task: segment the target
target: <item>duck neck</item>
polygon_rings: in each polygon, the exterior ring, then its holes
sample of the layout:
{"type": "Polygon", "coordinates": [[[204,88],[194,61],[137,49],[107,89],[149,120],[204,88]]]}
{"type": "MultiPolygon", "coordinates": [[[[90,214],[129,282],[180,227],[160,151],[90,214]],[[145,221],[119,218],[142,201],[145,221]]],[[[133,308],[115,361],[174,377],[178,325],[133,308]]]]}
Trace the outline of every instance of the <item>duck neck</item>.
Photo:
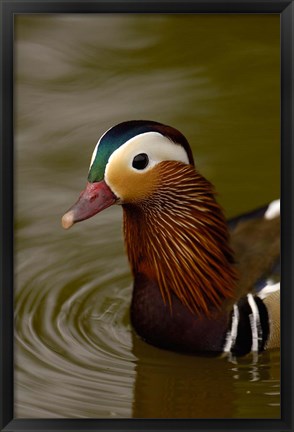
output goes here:
{"type": "Polygon", "coordinates": [[[138,203],[123,205],[124,215],[124,232],[127,251],[132,271],[136,282],[138,275],[143,275],[145,280],[149,280],[152,285],[156,285],[160,291],[163,303],[169,305],[172,314],[175,296],[184,307],[188,308],[190,312],[208,317],[213,313],[222,309],[225,304],[234,297],[236,281],[236,272],[233,260],[232,250],[229,245],[229,236],[226,222],[220,208],[215,199],[212,185],[196,171],[193,166],[180,163],[165,162],[161,164],[158,176],[158,185],[150,196],[138,203]]]}

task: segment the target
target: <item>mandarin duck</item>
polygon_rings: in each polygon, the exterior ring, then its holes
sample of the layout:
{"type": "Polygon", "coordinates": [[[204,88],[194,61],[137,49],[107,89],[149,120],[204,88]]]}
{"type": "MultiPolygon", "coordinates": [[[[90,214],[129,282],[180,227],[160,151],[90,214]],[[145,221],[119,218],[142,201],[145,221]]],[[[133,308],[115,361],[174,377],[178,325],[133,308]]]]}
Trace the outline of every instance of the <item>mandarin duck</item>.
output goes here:
{"type": "Polygon", "coordinates": [[[86,188],[77,201],[62,218],[62,226],[67,230],[75,223],[91,217],[114,204],[122,205],[125,245],[134,281],[130,312],[132,325],[140,337],[149,343],[158,347],[181,352],[240,355],[279,347],[280,336],[279,232],[280,226],[279,200],[259,209],[228,221],[224,217],[221,207],[217,202],[212,184],[201,175],[195,166],[191,149],[185,137],[176,129],[157,122],[136,120],[121,123],[107,130],[99,140],[92,155],[86,188]]]}

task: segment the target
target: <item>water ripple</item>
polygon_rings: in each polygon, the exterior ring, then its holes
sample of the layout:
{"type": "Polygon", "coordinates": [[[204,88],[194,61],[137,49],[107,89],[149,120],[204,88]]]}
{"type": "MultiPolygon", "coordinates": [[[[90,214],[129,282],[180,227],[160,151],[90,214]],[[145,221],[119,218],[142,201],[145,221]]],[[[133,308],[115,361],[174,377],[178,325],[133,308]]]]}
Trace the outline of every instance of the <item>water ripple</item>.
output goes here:
{"type": "MultiPolygon", "coordinates": [[[[68,398],[67,404],[63,398],[63,405],[72,405],[73,387],[79,398],[79,407],[73,416],[79,416],[79,411],[86,416],[84,406],[88,407],[86,411],[88,416],[126,416],[125,406],[131,407],[132,389],[134,378],[134,357],[131,350],[132,345],[131,330],[128,319],[128,306],[130,301],[131,289],[127,267],[117,265],[112,273],[102,261],[98,266],[91,253],[83,254],[78,266],[72,268],[73,261],[71,261],[71,272],[67,272],[67,258],[47,262],[40,260],[43,254],[48,256],[49,241],[46,246],[31,248],[30,252],[26,249],[27,260],[21,259],[17,260],[20,264],[17,274],[26,274],[26,280],[18,281],[21,287],[16,293],[15,299],[16,361],[17,375],[22,384],[16,393],[17,416],[32,416],[29,394],[34,400],[33,407],[36,402],[35,397],[42,397],[42,390],[46,389],[46,411],[51,410],[56,414],[57,394],[68,398]],[[22,391],[27,393],[27,404],[23,403],[22,391]],[[115,399],[118,406],[118,412],[114,410],[115,399]],[[99,268],[104,270],[99,278],[99,268]],[[38,385],[41,378],[43,388],[38,385]],[[38,264],[34,264],[38,255],[38,264]]],[[[63,415],[70,414],[62,411],[63,415]]]]}

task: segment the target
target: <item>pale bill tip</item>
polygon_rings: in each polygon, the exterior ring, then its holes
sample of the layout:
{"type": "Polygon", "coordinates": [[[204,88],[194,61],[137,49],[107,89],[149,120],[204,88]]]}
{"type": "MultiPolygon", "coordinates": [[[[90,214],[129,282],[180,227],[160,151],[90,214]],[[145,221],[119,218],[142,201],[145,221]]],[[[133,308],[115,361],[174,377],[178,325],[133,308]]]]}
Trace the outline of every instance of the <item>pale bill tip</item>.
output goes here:
{"type": "Polygon", "coordinates": [[[68,211],[62,218],[62,227],[65,229],[69,229],[74,223],[73,211],[68,211]]]}

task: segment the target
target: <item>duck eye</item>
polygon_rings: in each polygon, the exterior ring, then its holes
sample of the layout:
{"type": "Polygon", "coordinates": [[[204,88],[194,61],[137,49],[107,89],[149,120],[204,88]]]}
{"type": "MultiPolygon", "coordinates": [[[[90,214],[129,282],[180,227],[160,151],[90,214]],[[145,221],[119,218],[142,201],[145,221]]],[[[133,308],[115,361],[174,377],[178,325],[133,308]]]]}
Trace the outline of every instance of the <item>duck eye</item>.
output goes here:
{"type": "Polygon", "coordinates": [[[141,154],[136,155],[133,160],[132,163],[133,168],[140,170],[144,169],[147,165],[148,165],[149,161],[148,155],[144,153],[139,153],[141,154]]]}

